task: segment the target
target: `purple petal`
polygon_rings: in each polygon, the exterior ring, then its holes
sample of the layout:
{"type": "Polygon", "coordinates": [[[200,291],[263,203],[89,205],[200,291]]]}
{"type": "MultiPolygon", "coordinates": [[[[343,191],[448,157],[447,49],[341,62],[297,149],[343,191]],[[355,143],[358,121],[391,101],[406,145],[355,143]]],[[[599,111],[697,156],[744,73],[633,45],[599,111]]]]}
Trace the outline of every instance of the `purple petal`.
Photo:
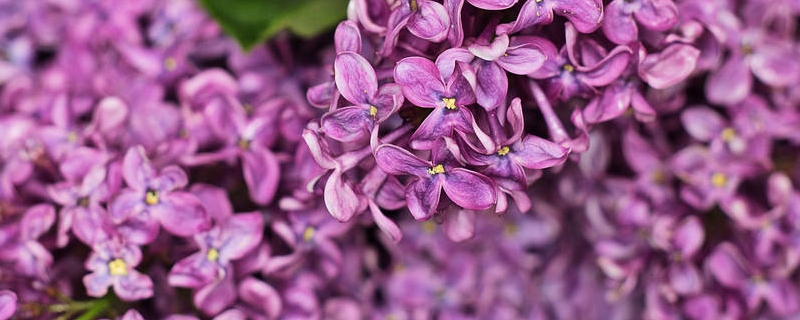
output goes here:
{"type": "Polygon", "coordinates": [[[261,213],[257,212],[253,213],[245,213],[233,215],[221,226],[226,236],[225,243],[218,248],[220,254],[220,261],[228,261],[240,259],[250,252],[260,244],[264,230],[264,219],[261,213]]]}
{"type": "Polygon", "coordinates": [[[443,226],[444,231],[449,239],[455,242],[460,242],[472,238],[475,233],[476,216],[474,211],[455,208],[454,210],[449,210],[445,215],[443,226]]]}
{"type": "Polygon", "coordinates": [[[780,315],[794,315],[800,307],[800,304],[798,298],[797,289],[793,283],[793,282],[785,280],[774,280],[769,283],[767,288],[765,288],[764,297],[770,308],[776,313],[780,315]]]}
{"type": "Polygon", "coordinates": [[[469,50],[462,48],[450,48],[440,53],[435,62],[435,64],[443,78],[448,78],[455,72],[456,66],[459,62],[466,63],[471,63],[474,59],[474,55],[469,50]]]}
{"type": "Polygon", "coordinates": [[[468,2],[478,8],[489,10],[500,10],[509,8],[518,2],[515,0],[468,0],[468,2]]]}
{"type": "Polygon", "coordinates": [[[677,43],[669,46],[660,52],[655,54],[650,54],[640,63],[638,73],[640,77],[652,87],[658,89],[663,89],[674,85],[686,79],[695,69],[697,60],[700,55],[700,50],[690,45],[677,43]]]}
{"type": "Polygon", "coordinates": [[[334,65],[335,82],[342,96],[352,103],[357,104],[368,104],[370,99],[375,95],[378,89],[377,78],[373,68],[369,62],[357,53],[351,52],[343,52],[337,55],[334,65]]]}
{"type": "Polygon", "coordinates": [[[753,80],[748,67],[744,61],[744,57],[733,55],[722,66],[722,67],[708,77],[705,88],[706,97],[710,101],[714,103],[726,105],[731,105],[741,101],[750,94],[753,84],[753,80]]]}
{"type": "Polygon", "coordinates": [[[469,52],[470,52],[475,56],[481,59],[488,61],[495,61],[502,57],[505,54],[510,42],[509,36],[505,34],[501,34],[496,37],[490,45],[473,44],[468,47],[469,52]]]}
{"type": "Polygon", "coordinates": [[[134,270],[129,270],[127,275],[118,278],[114,285],[115,294],[123,301],[133,301],[145,299],[153,296],[153,282],[149,277],[134,270]]]}
{"type": "Polygon", "coordinates": [[[706,107],[693,107],[685,110],[681,115],[681,119],[685,129],[692,137],[701,141],[710,141],[718,137],[718,135],[726,128],[726,121],[717,113],[706,107]]]}
{"type": "Polygon", "coordinates": [[[74,235],[84,243],[91,246],[103,241],[110,240],[115,234],[115,228],[111,222],[105,210],[98,205],[93,205],[86,209],[80,208],[73,209],[74,221],[71,225],[74,235]]]}
{"type": "Polygon", "coordinates": [[[260,312],[264,314],[270,319],[276,319],[281,314],[282,308],[282,302],[280,294],[272,287],[263,281],[251,277],[247,277],[238,284],[238,294],[241,300],[244,301],[253,306],[257,306],[260,312]]]}
{"type": "Polygon", "coordinates": [[[474,210],[483,210],[488,208],[495,204],[497,200],[496,187],[494,183],[490,178],[472,171],[461,168],[454,168],[445,173],[446,177],[443,187],[445,192],[452,201],[463,208],[474,210]]]}
{"type": "Polygon", "coordinates": [[[457,110],[448,110],[444,107],[437,107],[434,111],[430,113],[411,136],[411,147],[420,150],[429,150],[433,148],[437,140],[443,137],[451,137],[454,129],[463,132],[471,132],[474,119],[468,108],[458,106],[457,110]]]}
{"type": "Polygon", "coordinates": [[[120,128],[128,117],[129,113],[128,105],[124,103],[121,99],[114,97],[107,97],[99,102],[94,112],[90,128],[102,134],[111,134],[115,129],[120,128]]]}
{"type": "Polygon", "coordinates": [[[20,240],[32,240],[37,238],[49,230],[55,221],[56,215],[54,207],[47,204],[39,204],[30,208],[23,213],[23,217],[20,223],[20,240]]]}
{"type": "Polygon", "coordinates": [[[394,243],[398,243],[402,238],[402,232],[396,223],[384,215],[378,206],[375,202],[369,201],[368,203],[371,214],[373,219],[376,224],[394,243]]]}
{"type": "Polygon", "coordinates": [[[641,1],[641,6],[633,12],[633,14],[641,25],[648,29],[656,31],[664,31],[668,30],[677,24],[678,20],[678,8],[672,0],[651,0],[647,1],[641,1]]]}
{"type": "Polygon", "coordinates": [[[203,207],[201,201],[193,194],[186,192],[173,192],[163,197],[163,203],[148,208],[154,218],[156,218],[166,230],[173,234],[184,237],[193,235],[211,228],[211,220],[208,214],[203,207]]]}
{"type": "Polygon", "coordinates": [[[674,262],[670,264],[668,272],[671,288],[681,295],[690,295],[698,293],[702,289],[703,281],[702,277],[698,269],[689,261],[685,261],[683,262],[674,262]]]}
{"type": "Polygon", "coordinates": [[[423,160],[406,150],[394,145],[388,144],[383,144],[375,149],[374,154],[375,159],[379,167],[388,174],[393,175],[401,175],[405,174],[426,178],[428,174],[426,170],[433,166],[428,162],[423,160]]]}
{"type": "Polygon", "coordinates": [[[175,165],[170,165],[161,170],[158,175],[149,183],[148,187],[152,188],[159,191],[169,191],[182,188],[188,184],[188,178],[183,170],[179,167],[175,165]]]}
{"type": "Polygon", "coordinates": [[[598,87],[605,86],[618,79],[624,70],[628,68],[628,64],[632,56],[632,52],[630,48],[623,46],[619,46],[613,50],[602,60],[595,65],[590,67],[585,67],[575,68],[581,71],[575,75],[581,81],[591,86],[598,87]]]}
{"type": "Polygon", "coordinates": [[[351,106],[334,110],[325,114],[321,119],[321,129],[326,135],[336,140],[343,142],[353,142],[368,136],[372,128],[374,121],[368,110],[360,106],[351,106]]]}
{"type": "Polygon", "coordinates": [[[131,216],[137,215],[145,209],[144,198],[144,193],[140,191],[125,189],[114,199],[110,206],[109,214],[114,222],[117,223],[121,222],[131,216]]]}
{"type": "Polygon", "coordinates": [[[506,73],[498,64],[491,62],[483,62],[478,64],[476,68],[477,84],[475,94],[478,104],[488,111],[495,109],[505,102],[506,94],[508,90],[508,79],[506,73]]]}
{"type": "Polygon", "coordinates": [[[227,270],[225,273],[225,277],[215,282],[210,283],[196,292],[193,299],[195,306],[196,306],[205,313],[211,315],[216,315],[232,304],[236,300],[237,296],[236,287],[233,278],[233,270],[227,270]]]}
{"type": "Polygon", "coordinates": [[[450,46],[453,48],[458,48],[462,46],[464,38],[464,34],[462,18],[462,11],[465,0],[444,0],[443,4],[448,11],[451,22],[447,38],[448,38],[450,46]]]}
{"type": "Polygon", "coordinates": [[[795,84],[800,80],[800,62],[797,61],[797,53],[789,49],[775,48],[765,45],[756,53],[750,56],[749,60],[751,70],[756,77],[768,85],[779,87],[783,87],[795,84]]]}
{"type": "Polygon", "coordinates": [[[518,17],[514,22],[498,25],[496,32],[498,34],[512,34],[530,26],[540,24],[549,24],[554,20],[553,11],[554,1],[527,0],[521,7],[518,17]]]}
{"type": "Polygon", "coordinates": [[[218,222],[223,222],[233,215],[233,209],[225,189],[212,185],[201,183],[194,183],[191,187],[190,192],[198,197],[206,210],[213,219],[218,222]]]}
{"type": "Polygon", "coordinates": [[[407,24],[407,28],[409,32],[418,37],[433,42],[438,42],[443,41],[447,37],[450,25],[450,19],[447,11],[443,5],[433,1],[427,0],[417,0],[418,7],[416,11],[412,12],[407,24]]]}
{"type": "Polygon", "coordinates": [[[499,57],[496,61],[501,67],[511,73],[519,75],[526,75],[534,72],[542,67],[547,58],[538,40],[543,38],[533,37],[515,37],[511,42],[510,46],[503,56],[499,57]]]}
{"type": "Polygon", "coordinates": [[[349,221],[355,215],[363,211],[365,207],[363,198],[358,195],[343,179],[339,170],[334,170],[328,178],[324,188],[324,199],[326,207],[330,214],[336,219],[341,222],[349,221]]]}
{"type": "Polygon", "coordinates": [[[540,169],[552,167],[560,164],[565,161],[570,151],[551,141],[532,135],[526,135],[520,143],[514,145],[509,156],[512,156],[515,162],[529,169],[540,169]]]}
{"type": "Polygon", "coordinates": [[[361,51],[362,43],[361,34],[356,22],[350,20],[346,20],[338,24],[334,34],[334,42],[337,53],[348,51],[359,53],[361,51]]]}
{"type": "Polygon", "coordinates": [[[394,83],[388,83],[379,87],[378,92],[372,101],[377,110],[377,113],[375,117],[377,122],[381,122],[385,120],[395,113],[404,102],[404,97],[402,93],[402,88],[398,85],[394,83]]]}
{"type": "Polygon", "coordinates": [[[394,78],[396,83],[401,86],[403,94],[412,103],[418,106],[428,108],[432,108],[440,104],[441,94],[445,92],[444,82],[435,64],[429,60],[421,57],[408,57],[399,61],[395,67],[394,72],[394,78]]]}
{"type": "Polygon", "coordinates": [[[435,178],[419,178],[408,185],[405,193],[408,209],[414,218],[418,220],[423,220],[428,218],[434,214],[440,201],[442,186],[442,180],[435,178]]]}
{"type": "Polygon", "coordinates": [[[243,168],[243,172],[248,188],[251,199],[256,203],[264,205],[269,203],[274,197],[276,193],[280,179],[280,165],[274,154],[269,149],[253,149],[249,151],[241,154],[243,168]]]}
{"type": "Polygon", "coordinates": [[[603,17],[603,8],[601,2],[594,0],[544,0],[553,2],[553,11],[560,15],[564,16],[574,25],[576,29],[582,33],[590,33],[598,28],[603,17]]]}
{"type": "Polygon", "coordinates": [[[704,242],[705,234],[702,224],[696,216],[690,216],[681,221],[680,223],[674,231],[673,242],[678,250],[680,250],[683,257],[688,258],[694,256],[700,249],[704,242]]]}
{"type": "Polygon", "coordinates": [[[614,119],[624,114],[630,105],[632,97],[633,89],[622,81],[615,81],[605,88],[600,96],[593,98],[583,111],[583,115],[587,122],[592,123],[598,123],[614,119]]]}
{"type": "Polygon", "coordinates": [[[129,309],[120,319],[121,320],[145,320],[144,318],[137,310],[133,309],[129,309]]]}
{"type": "Polygon", "coordinates": [[[630,4],[625,0],[614,0],[605,7],[605,15],[603,19],[603,32],[609,40],[617,44],[627,44],[637,39],[638,37],[638,28],[634,19],[629,9],[630,4]]]}
{"type": "Polygon", "coordinates": [[[148,187],[147,182],[156,175],[155,171],[146,155],[143,147],[140,146],[129,148],[124,156],[122,170],[123,177],[128,186],[136,190],[144,190],[148,187]]]}
{"type": "Polygon", "coordinates": [[[167,279],[170,286],[196,289],[207,285],[220,276],[219,266],[215,263],[207,259],[207,253],[203,252],[199,252],[177,262],[171,269],[167,279]]]}
{"type": "Polygon", "coordinates": [[[6,320],[11,318],[14,314],[17,308],[17,303],[18,299],[16,294],[9,290],[0,290],[0,320],[6,320]]]}
{"type": "Polygon", "coordinates": [[[105,274],[100,274],[97,272],[86,275],[83,278],[83,284],[87,291],[87,295],[93,297],[102,297],[106,295],[110,286],[115,282],[112,276],[105,274]]]}
{"type": "Polygon", "coordinates": [[[743,288],[744,284],[748,281],[748,277],[742,264],[743,258],[735,247],[729,243],[722,243],[716,247],[706,261],[707,266],[712,276],[724,286],[735,289],[743,288]]]}

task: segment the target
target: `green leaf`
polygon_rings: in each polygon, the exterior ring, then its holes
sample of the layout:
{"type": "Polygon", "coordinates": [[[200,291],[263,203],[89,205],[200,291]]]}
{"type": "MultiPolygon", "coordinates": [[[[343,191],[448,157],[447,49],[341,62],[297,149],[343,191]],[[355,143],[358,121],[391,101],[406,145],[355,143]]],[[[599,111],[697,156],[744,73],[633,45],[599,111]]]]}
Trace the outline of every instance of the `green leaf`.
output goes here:
{"type": "Polygon", "coordinates": [[[302,37],[313,37],[334,27],[337,23],[345,18],[348,0],[199,0],[206,9],[220,24],[225,31],[237,40],[241,47],[248,51],[255,45],[270,38],[280,31],[286,29],[302,37]]]}

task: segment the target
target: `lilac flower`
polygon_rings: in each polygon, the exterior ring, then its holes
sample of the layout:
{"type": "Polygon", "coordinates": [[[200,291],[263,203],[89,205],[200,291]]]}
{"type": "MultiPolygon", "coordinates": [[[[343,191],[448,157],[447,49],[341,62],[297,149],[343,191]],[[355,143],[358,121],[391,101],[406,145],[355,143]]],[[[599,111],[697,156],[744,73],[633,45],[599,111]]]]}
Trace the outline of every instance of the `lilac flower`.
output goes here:
{"type": "Polygon", "coordinates": [[[88,170],[80,183],[63,182],[52,186],[48,191],[52,198],[63,207],[59,211],[59,218],[57,244],[62,247],[66,245],[69,239],[67,233],[71,230],[80,240],[89,245],[104,239],[108,232],[100,232],[106,227],[101,224],[107,214],[101,203],[108,199],[110,188],[105,182],[107,170],[103,164],[95,166],[88,170]]]}
{"type": "Polygon", "coordinates": [[[14,272],[20,275],[35,277],[44,280],[48,278],[48,270],[53,262],[53,256],[44,245],[37,240],[49,230],[55,221],[55,210],[51,205],[41,204],[32,207],[25,211],[21,220],[18,225],[10,225],[0,231],[7,234],[1,238],[8,238],[9,242],[0,239],[0,260],[12,264],[14,272]]]}
{"type": "Polygon", "coordinates": [[[548,97],[561,99],[563,101],[575,96],[590,96],[596,88],[605,86],[613,82],[625,71],[632,56],[632,49],[626,46],[619,46],[608,52],[592,39],[582,39],[578,42],[578,35],[575,28],[570,24],[566,24],[566,43],[560,52],[556,52],[555,46],[547,40],[543,39],[537,41],[547,58],[546,62],[536,71],[528,75],[533,78],[542,80],[546,85],[548,97]]]}
{"type": "Polygon", "coordinates": [[[637,0],[633,1],[619,0],[614,0],[605,7],[605,15],[603,21],[603,33],[613,42],[619,44],[627,44],[638,39],[638,33],[637,22],[647,29],[657,31],[664,31],[673,27],[678,21],[678,9],[672,0],[637,0]]]}
{"type": "Polygon", "coordinates": [[[518,32],[530,26],[544,24],[549,24],[553,22],[554,18],[554,13],[564,16],[582,33],[590,33],[598,28],[603,17],[603,6],[599,1],[591,0],[527,0],[523,5],[516,20],[511,23],[499,25],[497,28],[497,34],[510,34],[518,32]]]}
{"type": "Polygon", "coordinates": [[[200,248],[200,251],[177,262],[171,270],[168,278],[170,285],[191,288],[199,288],[205,286],[214,281],[219,281],[229,273],[233,271],[231,262],[242,257],[252,250],[260,242],[264,225],[263,219],[259,213],[251,213],[247,214],[235,214],[218,221],[218,225],[193,237],[200,248]]]}
{"type": "Polygon", "coordinates": [[[726,60],[722,66],[707,79],[705,93],[710,102],[725,105],[730,105],[740,102],[751,93],[753,85],[753,75],[767,85],[774,87],[784,87],[796,82],[800,74],[800,63],[790,57],[796,54],[796,50],[788,43],[774,38],[760,30],[747,29],[733,34],[737,37],[730,41],[731,56],[726,60]]]}
{"type": "Polygon", "coordinates": [[[186,236],[206,230],[210,227],[210,221],[199,200],[193,195],[178,190],[187,184],[187,178],[184,172],[177,166],[169,166],[157,172],[144,153],[144,149],[140,147],[134,147],[127,151],[123,160],[122,169],[122,175],[129,188],[123,190],[112,202],[109,210],[114,223],[120,223],[132,218],[141,216],[147,224],[149,239],[153,239],[157,232],[148,221],[158,222],[168,231],[177,235],[186,236]]]}
{"type": "Polygon", "coordinates": [[[436,139],[443,136],[450,136],[453,130],[470,132],[473,115],[466,106],[476,102],[475,96],[468,82],[460,72],[454,71],[446,82],[435,64],[429,60],[421,57],[408,57],[398,62],[394,70],[394,77],[397,84],[401,86],[403,94],[409,101],[420,107],[434,109],[420,125],[417,130],[411,137],[411,146],[416,149],[431,149],[436,139]]]}
{"type": "Polygon", "coordinates": [[[116,295],[122,300],[131,301],[148,298],[153,295],[153,284],[151,279],[134,269],[142,260],[142,254],[139,248],[132,244],[123,242],[117,238],[94,244],[92,253],[87,260],[85,266],[91,273],[83,277],[83,282],[87,290],[88,295],[94,297],[101,297],[106,295],[109,287],[113,286],[116,295]]]}
{"type": "Polygon", "coordinates": [[[379,87],[377,78],[374,71],[366,59],[353,52],[342,52],[337,56],[334,68],[336,84],[342,96],[356,105],[333,110],[321,118],[322,130],[329,136],[339,141],[348,142],[364,138],[373,130],[374,126],[378,125],[394,113],[402,104],[404,99],[400,87],[396,84],[385,84],[379,87]]]}
{"type": "Polygon", "coordinates": [[[797,288],[792,285],[791,281],[778,274],[771,274],[766,270],[760,270],[748,261],[733,244],[726,242],[717,246],[706,261],[709,272],[721,285],[739,292],[745,300],[748,309],[752,311],[759,307],[763,301],[774,312],[779,315],[787,315],[794,314],[800,307],[797,301],[797,288]]]}
{"type": "Polygon", "coordinates": [[[377,147],[374,152],[376,160],[381,169],[392,175],[412,175],[418,177],[406,186],[405,196],[409,210],[414,217],[419,220],[430,218],[435,212],[439,204],[442,189],[454,203],[466,209],[477,210],[484,210],[496,203],[497,199],[495,183],[487,177],[467,169],[458,167],[458,164],[448,159],[448,155],[442,145],[432,150],[431,161],[425,161],[406,150],[391,144],[384,144],[377,147]]]}

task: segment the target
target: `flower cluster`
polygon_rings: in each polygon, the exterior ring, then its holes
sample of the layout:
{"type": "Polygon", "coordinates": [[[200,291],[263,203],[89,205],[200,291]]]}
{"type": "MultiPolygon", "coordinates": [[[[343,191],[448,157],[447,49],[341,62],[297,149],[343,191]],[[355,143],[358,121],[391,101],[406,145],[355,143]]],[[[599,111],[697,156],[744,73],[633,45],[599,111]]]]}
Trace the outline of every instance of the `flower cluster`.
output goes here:
{"type": "Polygon", "coordinates": [[[350,0],[347,18],[328,36],[301,40],[284,33],[249,52],[242,52],[192,0],[149,1],[0,1],[0,318],[219,319],[794,319],[800,314],[800,169],[800,96],[791,86],[800,80],[799,5],[793,0],[703,1],[669,0],[350,0]]]}

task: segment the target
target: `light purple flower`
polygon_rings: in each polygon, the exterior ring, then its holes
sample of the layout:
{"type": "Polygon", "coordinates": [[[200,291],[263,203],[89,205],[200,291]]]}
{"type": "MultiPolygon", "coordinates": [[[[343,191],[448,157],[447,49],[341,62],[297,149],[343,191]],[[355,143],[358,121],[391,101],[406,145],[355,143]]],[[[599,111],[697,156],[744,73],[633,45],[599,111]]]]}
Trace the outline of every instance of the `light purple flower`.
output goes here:
{"type": "Polygon", "coordinates": [[[113,286],[115,294],[122,300],[131,301],[149,298],[153,295],[153,282],[149,277],[134,269],[142,261],[142,254],[139,247],[116,238],[105,242],[96,243],[93,247],[93,251],[87,260],[85,266],[91,273],[83,277],[83,282],[87,290],[88,295],[94,297],[102,297],[106,295],[108,288],[113,286]]]}
{"type": "Polygon", "coordinates": [[[0,290],[0,319],[5,320],[10,319],[14,314],[17,308],[17,295],[12,291],[3,289],[5,290],[0,290]]]}
{"type": "Polygon", "coordinates": [[[416,149],[431,149],[434,143],[439,137],[450,136],[453,130],[469,132],[473,129],[471,125],[473,116],[466,106],[476,102],[475,94],[466,78],[456,69],[445,82],[442,74],[435,64],[426,58],[418,57],[408,57],[398,62],[394,70],[394,76],[396,83],[400,85],[404,96],[412,103],[420,107],[434,109],[425,119],[411,138],[411,146],[416,149]]]}
{"type": "Polygon", "coordinates": [[[170,285],[191,288],[201,288],[214,281],[218,281],[225,277],[227,273],[232,272],[231,262],[241,258],[256,247],[261,240],[264,224],[262,216],[258,213],[249,213],[247,214],[236,214],[219,221],[217,225],[208,230],[194,236],[195,241],[199,247],[200,251],[177,262],[171,270],[168,278],[170,285]]]}
{"type": "MultiPolygon", "coordinates": [[[[123,160],[122,169],[122,175],[129,188],[123,190],[113,201],[110,206],[110,214],[115,223],[121,223],[133,217],[140,217],[145,221],[157,221],[168,231],[177,235],[186,236],[193,235],[210,227],[211,222],[197,197],[187,192],[178,191],[188,183],[186,175],[178,166],[169,166],[159,171],[154,168],[144,153],[144,149],[140,147],[134,147],[127,151],[123,160]]],[[[150,240],[155,237],[157,230],[150,230],[150,240]]]]}
{"type": "Polygon", "coordinates": [[[442,189],[453,202],[465,209],[478,210],[484,210],[495,204],[497,200],[495,183],[487,177],[470,170],[459,167],[457,163],[448,160],[448,153],[440,146],[432,151],[431,161],[426,161],[404,149],[391,144],[384,144],[377,147],[374,152],[376,161],[382,170],[391,175],[410,175],[418,177],[407,185],[405,195],[409,211],[418,220],[430,218],[435,212],[439,204],[442,189]]]}
{"type": "Polygon", "coordinates": [[[374,128],[389,117],[394,114],[404,101],[400,86],[391,83],[378,86],[378,80],[372,67],[366,59],[354,52],[341,52],[337,57],[334,65],[336,85],[343,97],[355,105],[333,110],[321,118],[321,126],[326,135],[343,142],[350,142],[367,137],[374,128]]]}

